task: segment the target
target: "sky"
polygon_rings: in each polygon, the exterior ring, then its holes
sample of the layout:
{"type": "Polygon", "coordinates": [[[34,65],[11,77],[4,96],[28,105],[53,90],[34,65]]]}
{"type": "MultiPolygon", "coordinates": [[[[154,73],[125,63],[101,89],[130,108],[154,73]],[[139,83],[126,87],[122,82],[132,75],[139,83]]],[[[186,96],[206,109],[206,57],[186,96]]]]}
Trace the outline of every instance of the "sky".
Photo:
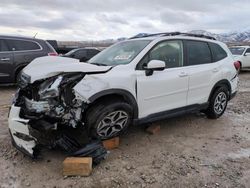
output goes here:
{"type": "Polygon", "coordinates": [[[177,31],[204,30],[217,33],[222,33],[240,30],[245,30],[250,29],[250,0],[51,0],[0,0],[0,34],[21,35],[32,37],[37,33],[37,38],[47,39],[79,41],[84,40],[99,40],[112,38],[129,37],[133,36],[139,33],[151,33],[177,31]]]}

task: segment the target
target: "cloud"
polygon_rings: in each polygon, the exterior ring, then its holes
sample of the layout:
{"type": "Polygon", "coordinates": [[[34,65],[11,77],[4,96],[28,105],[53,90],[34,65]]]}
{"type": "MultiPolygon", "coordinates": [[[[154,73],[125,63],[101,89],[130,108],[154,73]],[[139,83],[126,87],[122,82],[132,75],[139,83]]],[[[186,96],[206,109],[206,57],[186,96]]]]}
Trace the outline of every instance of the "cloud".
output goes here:
{"type": "Polygon", "coordinates": [[[250,15],[248,8],[250,6],[250,2],[246,0],[202,0],[177,1],[167,0],[146,0],[142,1],[136,0],[107,0],[103,1],[97,0],[86,1],[78,0],[74,0],[70,1],[66,0],[38,0],[34,1],[18,0],[0,0],[0,28],[1,34],[18,34],[32,36],[37,32],[39,37],[46,39],[69,40],[96,40],[108,38],[128,37],[139,33],[144,32],[185,31],[196,29],[205,29],[209,31],[224,32],[246,28],[250,27],[248,19],[250,15]]]}

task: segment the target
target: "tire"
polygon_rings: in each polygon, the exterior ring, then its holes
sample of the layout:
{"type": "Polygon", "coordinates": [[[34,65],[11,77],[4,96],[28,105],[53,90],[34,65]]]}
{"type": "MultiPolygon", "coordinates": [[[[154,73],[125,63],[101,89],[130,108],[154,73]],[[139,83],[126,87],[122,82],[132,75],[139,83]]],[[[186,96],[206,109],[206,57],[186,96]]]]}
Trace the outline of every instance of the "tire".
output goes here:
{"type": "Polygon", "coordinates": [[[208,118],[212,119],[216,119],[223,115],[224,111],[225,112],[229,98],[229,91],[227,87],[225,86],[223,86],[219,88],[215,90],[215,91],[210,99],[209,104],[209,106],[205,112],[208,118]]]}
{"type": "Polygon", "coordinates": [[[117,136],[120,135],[125,132],[128,127],[132,122],[133,112],[132,107],[128,104],[122,101],[115,101],[113,102],[111,101],[107,103],[100,103],[92,107],[86,114],[86,122],[89,129],[89,133],[92,138],[96,138],[101,139],[103,140],[112,138],[117,136]]]}

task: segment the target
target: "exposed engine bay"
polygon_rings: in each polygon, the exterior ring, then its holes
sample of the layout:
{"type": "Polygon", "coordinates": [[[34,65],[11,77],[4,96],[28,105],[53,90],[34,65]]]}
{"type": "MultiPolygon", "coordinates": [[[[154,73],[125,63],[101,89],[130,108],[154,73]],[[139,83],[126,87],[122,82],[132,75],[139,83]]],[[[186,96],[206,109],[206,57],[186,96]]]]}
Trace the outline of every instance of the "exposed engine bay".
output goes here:
{"type": "Polygon", "coordinates": [[[15,105],[22,107],[21,114],[24,118],[33,119],[33,120],[46,119],[50,123],[54,125],[55,129],[58,123],[62,124],[66,124],[74,128],[79,124],[81,124],[81,117],[83,109],[85,104],[79,99],[77,99],[74,93],[73,87],[84,77],[84,73],[68,73],[42,80],[37,81],[32,84],[28,84],[22,83],[21,79],[20,88],[18,95],[18,97],[15,102],[15,105]],[[23,110],[26,113],[22,113],[23,110]]]}
{"type": "Polygon", "coordinates": [[[13,102],[16,108],[20,108],[19,117],[24,120],[28,120],[28,126],[29,136],[28,136],[17,131],[13,136],[26,141],[34,141],[35,145],[34,152],[29,153],[33,157],[38,154],[39,146],[46,146],[50,148],[58,147],[70,153],[75,152],[85,144],[89,142],[87,134],[87,130],[85,126],[82,117],[84,110],[87,106],[87,103],[76,97],[73,87],[85,76],[85,73],[65,73],[42,80],[38,80],[31,84],[29,84],[24,74],[23,73],[19,81],[19,88],[13,102]]]}

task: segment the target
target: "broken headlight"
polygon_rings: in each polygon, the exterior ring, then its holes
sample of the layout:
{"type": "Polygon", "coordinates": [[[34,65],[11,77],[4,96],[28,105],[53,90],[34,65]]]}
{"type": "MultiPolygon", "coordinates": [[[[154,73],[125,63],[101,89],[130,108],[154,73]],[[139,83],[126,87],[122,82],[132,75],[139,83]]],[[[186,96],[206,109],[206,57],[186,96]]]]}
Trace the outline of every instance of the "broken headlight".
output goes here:
{"type": "Polygon", "coordinates": [[[63,78],[63,76],[59,75],[61,76],[55,77],[54,77],[45,81],[40,85],[38,93],[40,98],[40,99],[44,99],[51,98],[59,96],[59,86],[63,78]]]}

